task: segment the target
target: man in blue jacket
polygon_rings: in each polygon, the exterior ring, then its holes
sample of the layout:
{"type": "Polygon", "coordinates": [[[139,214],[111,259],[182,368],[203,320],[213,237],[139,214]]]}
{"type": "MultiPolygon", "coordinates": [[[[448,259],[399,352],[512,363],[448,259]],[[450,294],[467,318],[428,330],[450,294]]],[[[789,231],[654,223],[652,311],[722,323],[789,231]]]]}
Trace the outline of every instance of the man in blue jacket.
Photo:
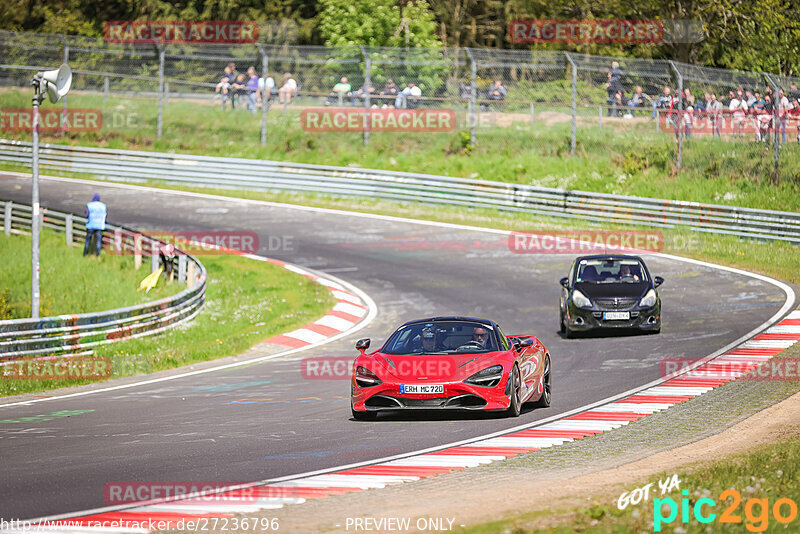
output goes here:
{"type": "Polygon", "coordinates": [[[105,229],[105,225],[107,214],[107,208],[105,204],[100,201],[100,195],[95,193],[91,201],[86,206],[86,215],[87,219],[86,228],[86,237],[83,256],[89,255],[91,241],[94,237],[95,243],[95,255],[99,257],[102,246],[102,234],[105,229]]]}

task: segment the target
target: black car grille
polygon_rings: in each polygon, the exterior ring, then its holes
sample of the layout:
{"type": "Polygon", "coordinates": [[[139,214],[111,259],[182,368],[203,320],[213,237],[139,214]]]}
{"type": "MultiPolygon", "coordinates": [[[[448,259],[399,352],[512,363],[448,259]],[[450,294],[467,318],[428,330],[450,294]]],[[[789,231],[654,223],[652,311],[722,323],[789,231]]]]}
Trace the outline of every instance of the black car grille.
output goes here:
{"type": "Polygon", "coordinates": [[[598,298],[594,300],[600,310],[626,310],[635,306],[638,300],[637,298],[598,298]]]}

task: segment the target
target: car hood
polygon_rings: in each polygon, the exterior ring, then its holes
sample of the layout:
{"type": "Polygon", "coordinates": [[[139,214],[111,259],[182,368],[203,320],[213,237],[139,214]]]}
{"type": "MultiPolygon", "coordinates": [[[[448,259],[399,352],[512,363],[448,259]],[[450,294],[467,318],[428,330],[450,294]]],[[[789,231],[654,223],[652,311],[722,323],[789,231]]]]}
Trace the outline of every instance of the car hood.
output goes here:
{"type": "Polygon", "coordinates": [[[575,284],[575,288],[591,299],[600,298],[611,298],[615,297],[624,298],[640,298],[650,287],[649,282],[627,283],[602,283],[598,284],[581,282],[575,284]]]}
{"type": "Polygon", "coordinates": [[[501,364],[510,358],[513,359],[509,351],[499,351],[495,352],[477,354],[472,353],[437,355],[392,355],[377,353],[367,356],[365,360],[359,359],[359,365],[365,365],[378,375],[384,382],[388,380],[409,381],[461,381],[478,372],[493,365],[501,364]]]}

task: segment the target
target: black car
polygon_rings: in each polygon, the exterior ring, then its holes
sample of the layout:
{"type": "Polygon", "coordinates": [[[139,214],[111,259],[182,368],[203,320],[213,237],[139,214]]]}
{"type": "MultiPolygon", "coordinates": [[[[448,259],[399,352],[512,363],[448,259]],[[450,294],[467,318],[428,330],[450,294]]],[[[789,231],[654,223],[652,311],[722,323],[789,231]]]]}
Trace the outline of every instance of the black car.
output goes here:
{"type": "Polygon", "coordinates": [[[629,328],[658,333],[661,329],[661,301],[657,289],[664,281],[660,276],[652,277],[643,260],[639,256],[623,255],[592,255],[579,257],[573,263],[568,277],[560,279],[562,290],[560,300],[560,330],[568,339],[576,333],[602,328],[629,328]]]}

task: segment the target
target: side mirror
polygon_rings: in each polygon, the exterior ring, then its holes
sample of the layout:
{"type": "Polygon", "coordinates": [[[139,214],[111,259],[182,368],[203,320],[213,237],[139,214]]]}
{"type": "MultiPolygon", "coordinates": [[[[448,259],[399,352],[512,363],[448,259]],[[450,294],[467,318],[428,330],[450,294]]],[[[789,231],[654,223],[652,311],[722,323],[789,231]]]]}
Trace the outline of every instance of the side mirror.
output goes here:
{"type": "Polygon", "coordinates": [[[358,350],[364,351],[370,347],[371,340],[369,338],[365,338],[357,341],[354,347],[358,350]]]}
{"type": "Polygon", "coordinates": [[[564,277],[559,281],[560,285],[568,289],[569,287],[569,281],[567,277],[564,277]]]}
{"type": "Polygon", "coordinates": [[[533,340],[529,337],[525,337],[523,338],[519,338],[517,347],[521,350],[526,348],[532,346],[533,342],[533,340]]]}
{"type": "Polygon", "coordinates": [[[654,286],[657,287],[658,287],[664,283],[664,278],[659,276],[655,276],[654,279],[654,286]]]}

